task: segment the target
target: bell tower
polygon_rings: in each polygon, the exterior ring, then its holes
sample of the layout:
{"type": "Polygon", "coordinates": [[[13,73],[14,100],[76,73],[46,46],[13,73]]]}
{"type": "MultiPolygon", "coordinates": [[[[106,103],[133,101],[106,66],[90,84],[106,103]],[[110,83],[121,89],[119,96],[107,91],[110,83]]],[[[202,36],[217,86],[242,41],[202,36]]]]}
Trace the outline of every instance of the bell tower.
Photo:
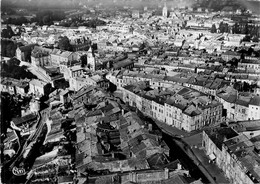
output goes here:
{"type": "Polygon", "coordinates": [[[87,62],[91,70],[95,71],[96,67],[96,63],[94,54],[92,50],[92,49],[91,45],[87,53],[87,62]]]}
{"type": "Polygon", "coordinates": [[[162,10],[162,16],[165,18],[169,17],[168,16],[168,11],[167,7],[166,2],[164,2],[164,6],[162,10]]]}

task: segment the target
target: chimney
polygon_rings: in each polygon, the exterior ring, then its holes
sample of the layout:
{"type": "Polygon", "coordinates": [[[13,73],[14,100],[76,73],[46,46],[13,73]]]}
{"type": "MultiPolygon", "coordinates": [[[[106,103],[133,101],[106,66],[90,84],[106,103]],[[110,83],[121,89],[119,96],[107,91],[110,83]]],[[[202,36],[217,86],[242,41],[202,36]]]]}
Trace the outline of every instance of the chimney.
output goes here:
{"type": "Polygon", "coordinates": [[[153,127],[152,124],[149,124],[148,126],[148,130],[151,131],[153,131],[153,127]]]}
{"type": "Polygon", "coordinates": [[[167,168],[164,169],[165,179],[168,179],[169,177],[169,169],[167,168]]]}
{"type": "Polygon", "coordinates": [[[182,168],[182,166],[179,162],[177,165],[177,170],[181,170],[182,168]]]}
{"type": "Polygon", "coordinates": [[[223,141],[224,143],[227,139],[224,135],[224,137],[223,141]]]}
{"type": "Polygon", "coordinates": [[[124,109],[121,109],[121,114],[124,115],[124,109]]]}
{"type": "Polygon", "coordinates": [[[112,158],[115,158],[115,154],[116,153],[112,152],[112,158]]]}
{"type": "Polygon", "coordinates": [[[198,109],[198,103],[195,104],[196,109],[198,109]]]}

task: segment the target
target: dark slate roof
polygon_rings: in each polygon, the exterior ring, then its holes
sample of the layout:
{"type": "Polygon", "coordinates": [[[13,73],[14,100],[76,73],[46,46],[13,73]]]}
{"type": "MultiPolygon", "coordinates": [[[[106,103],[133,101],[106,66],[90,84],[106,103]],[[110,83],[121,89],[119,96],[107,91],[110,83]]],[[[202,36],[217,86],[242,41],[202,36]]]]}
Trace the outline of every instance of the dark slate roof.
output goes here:
{"type": "Polygon", "coordinates": [[[117,69],[128,66],[132,64],[134,64],[134,62],[128,59],[121,61],[113,64],[113,68],[117,69]]]}
{"type": "Polygon", "coordinates": [[[208,134],[208,135],[210,138],[221,151],[222,149],[223,140],[224,142],[225,138],[228,139],[232,138],[238,135],[232,128],[226,128],[220,127],[222,128],[217,128],[209,130],[204,131],[208,134]]]}
{"type": "Polygon", "coordinates": [[[15,125],[19,125],[25,123],[29,121],[32,121],[37,119],[37,115],[35,114],[29,114],[23,117],[13,118],[12,121],[13,121],[15,125]]]}
{"type": "Polygon", "coordinates": [[[250,104],[251,105],[260,106],[260,97],[259,96],[255,96],[251,99],[250,104]]]}
{"type": "Polygon", "coordinates": [[[23,52],[30,51],[36,46],[38,45],[36,44],[30,44],[28,45],[19,47],[19,49],[23,52]]]}

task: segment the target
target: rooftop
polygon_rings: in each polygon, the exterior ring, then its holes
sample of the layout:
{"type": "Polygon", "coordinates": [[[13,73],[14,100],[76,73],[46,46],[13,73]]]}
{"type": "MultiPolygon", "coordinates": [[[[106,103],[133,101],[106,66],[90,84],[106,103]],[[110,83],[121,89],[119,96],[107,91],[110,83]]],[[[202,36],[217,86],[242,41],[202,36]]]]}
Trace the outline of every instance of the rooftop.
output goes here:
{"type": "Polygon", "coordinates": [[[215,144],[221,151],[222,149],[222,145],[225,140],[232,138],[238,135],[238,133],[231,128],[225,128],[219,127],[221,128],[216,128],[209,130],[205,130],[206,133],[209,137],[215,144]]]}
{"type": "Polygon", "coordinates": [[[232,155],[230,156],[235,155],[237,159],[241,162],[242,166],[239,167],[245,167],[248,175],[248,172],[252,174],[248,176],[255,182],[258,181],[259,183],[260,179],[260,158],[258,154],[254,151],[255,146],[254,145],[245,135],[242,134],[227,140],[224,143],[228,150],[228,152],[232,155]]]}
{"type": "Polygon", "coordinates": [[[11,120],[13,121],[15,125],[19,125],[27,122],[36,120],[37,119],[37,115],[35,114],[29,114],[27,115],[22,117],[14,118],[11,120]]]}

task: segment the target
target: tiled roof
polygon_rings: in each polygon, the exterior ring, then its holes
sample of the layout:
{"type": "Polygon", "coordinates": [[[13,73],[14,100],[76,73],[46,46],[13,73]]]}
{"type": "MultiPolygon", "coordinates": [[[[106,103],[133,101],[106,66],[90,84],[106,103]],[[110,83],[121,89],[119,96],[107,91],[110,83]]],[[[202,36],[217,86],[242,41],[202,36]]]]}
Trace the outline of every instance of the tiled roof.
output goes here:
{"type": "Polygon", "coordinates": [[[260,106],[260,97],[258,96],[254,96],[250,101],[249,105],[250,104],[251,105],[260,106]]]}
{"type": "Polygon", "coordinates": [[[37,116],[36,114],[29,114],[23,117],[13,118],[12,120],[16,126],[17,125],[22,124],[27,122],[30,121],[36,120],[37,116]]]}

